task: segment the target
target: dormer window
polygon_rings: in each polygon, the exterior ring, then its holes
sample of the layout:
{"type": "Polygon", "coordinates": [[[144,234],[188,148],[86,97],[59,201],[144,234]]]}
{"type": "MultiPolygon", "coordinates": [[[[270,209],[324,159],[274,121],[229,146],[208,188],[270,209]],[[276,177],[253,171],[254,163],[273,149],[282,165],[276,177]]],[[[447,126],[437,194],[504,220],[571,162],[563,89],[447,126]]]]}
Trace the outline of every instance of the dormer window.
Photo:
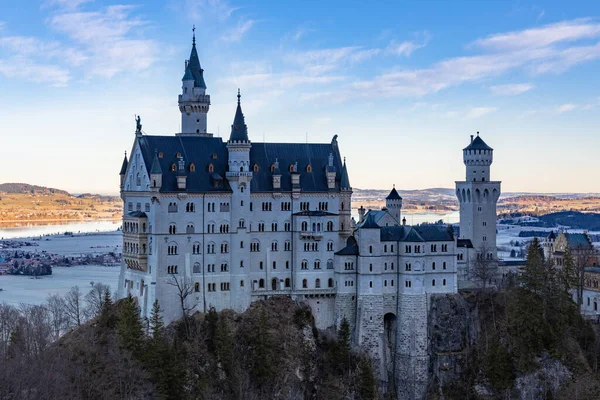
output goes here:
{"type": "Polygon", "coordinates": [[[171,167],[171,171],[174,172],[178,171],[177,170],[177,167],[175,163],[173,163],[171,167]]]}
{"type": "Polygon", "coordinates": [[[292,164],[290,164],[289,168],[289,172],[294,172],[294,165],[292,164]]]}
{"type": "Polygon", "coordinates": [[[259,168],[258,164],[255,163],[253,167],[253,171],[255,172],[259,172],[259,168]]]}
{"type": "Polygon", "coordinates": [[[196,168],[195,169],[195,164],[193,163],[191,163],[189,167],[190,172],[195,172],[196,168]]]}
{"type": "Polygon", "coordinates": [[[275,165],[273,163],[270,168],[270,172],[273,173],[275,169],[275,165]]]}
{"type": "Polygon", "coordinates": [[[312,171],[312,167],[309,163],[309,165],[307,165],[306,170],[306,172],[311,173],[312,171]]]}
{"type": "Polygon", "coordinates": [[[216,153],[212,153],[211,156],[212,159],[217,159],[217,154],[216,153]]]}
{"type": "Polygon", "coordinates": [[[158,153],[158,158],[162,159],[163,157],[163,153],[161,152],[158,153]]]}
{"type": "Polygon", "coordinates": [[[177,159],[181,158],[181,153],[179,152],[176,153],[176,157],[177,159]]]}
{"type": "Polygon", "coordinates": [[[208,172],[211,173],[215,172],[214,171],[214,166],[211,162],[211,164],[209,164],[208,168],[208,172]]]}

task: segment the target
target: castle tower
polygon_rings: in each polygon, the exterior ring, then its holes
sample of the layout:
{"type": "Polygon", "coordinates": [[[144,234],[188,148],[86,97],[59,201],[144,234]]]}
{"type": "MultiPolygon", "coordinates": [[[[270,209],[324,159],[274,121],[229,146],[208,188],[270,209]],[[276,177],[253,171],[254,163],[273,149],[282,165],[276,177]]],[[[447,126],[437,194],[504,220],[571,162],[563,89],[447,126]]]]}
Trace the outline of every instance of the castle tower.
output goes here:
{"type": "Polygon", "coordinates": [[[493,161],[493,149],[483,141],[477,131],[477,137],[471,136],[471,143],[463,151],[463,160],[466,167],[466,181],[456,181],[456,192],[460,205],[460,238],[470,240],[477,255],[472,258],[481,257],[485,259],[496,259],[497,255],[496,244],[496,206],[501,190],[501,181],[490,181],[490,167],[493,161]]]}
{"type": "Polygon", "coordinates": [[[350,184],[346,164],[346,159],[344,158],[341,174],[340,187],[341,192],[340,201],[340,229],[339,227],[340,234],[344,239],[352,234],[351,200],[352,192],[352,188],[350,184]]]}
{"type": "Polygon", "coordinates": [[[388,211],[394,218],[396,222],[396,225],[399,225],[401,220],[402,197],[396,192],[395,185],[390,193],[386,198],[386,207],[388,211]]]}
{"type": "MultiPolygon", "coordinates": [[[[236,238],[243,242],[250,242],[250,224],[241,222],[250,215],[250,184],[253,174],[250,168],[250,151],[252,146],[248,136],[248,132],[241,106],[241,96],[238,88],[236,112],[227,144],[228,154],[228,169],[226,177],[232,189],[231,206],[231,219],[233,226],[237,226],[237,233],[236,238]]],[[[233,252],[231,259],[231,274],[232,282],[238,282],[245,279],[250,263],[249,252],[233,252]]],[[[250,285],[243,287],[232,285],[231,296],[233,309],[237,311],[242,311],[249,307],[251,298],[250,285]]]]}
{"type": "Polygon", "coordinates": [[[192,48],[189,60],[185,60],[185,72],[182,81],[182,93],[179,97],[178,104],[182,116],[181,127],[181,135],[187,135],[189,134],[198,135],[213,136],[207,133],[207,114],[209,110],[210,102],[210,96],[206,94],[206,86],[203,75],[204,70],[201,67],[197,53],[194,32],[192,48]]]}

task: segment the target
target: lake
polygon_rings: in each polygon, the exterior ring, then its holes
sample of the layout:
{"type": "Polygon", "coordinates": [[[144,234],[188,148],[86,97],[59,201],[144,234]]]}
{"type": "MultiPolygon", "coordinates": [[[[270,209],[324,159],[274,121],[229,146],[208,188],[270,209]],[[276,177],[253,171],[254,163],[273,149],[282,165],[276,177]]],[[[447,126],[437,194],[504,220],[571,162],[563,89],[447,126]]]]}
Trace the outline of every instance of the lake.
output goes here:
{"type": "Polygon", "coordinates": [[[59,222],[52,222],[46,223],[42,222],[6,223],[0,222],[0,239],[43,236],[47,235],[62,234],[66,232],[80,233],[99,232],[116,231],[121,225],[121,221],[101,221],[85,221],[59,222]]]}

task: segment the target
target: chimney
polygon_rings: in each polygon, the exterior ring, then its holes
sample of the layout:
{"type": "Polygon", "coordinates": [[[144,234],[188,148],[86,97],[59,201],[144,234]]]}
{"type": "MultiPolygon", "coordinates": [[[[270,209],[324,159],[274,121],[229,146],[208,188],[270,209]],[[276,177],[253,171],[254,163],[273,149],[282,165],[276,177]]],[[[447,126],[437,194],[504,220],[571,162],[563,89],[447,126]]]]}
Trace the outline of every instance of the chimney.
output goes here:
{"type": "Polygon", "coordinates": [[[471,143],[473,143],[474,137],[474,135],[470,135],[471,141],[471,143]]]}

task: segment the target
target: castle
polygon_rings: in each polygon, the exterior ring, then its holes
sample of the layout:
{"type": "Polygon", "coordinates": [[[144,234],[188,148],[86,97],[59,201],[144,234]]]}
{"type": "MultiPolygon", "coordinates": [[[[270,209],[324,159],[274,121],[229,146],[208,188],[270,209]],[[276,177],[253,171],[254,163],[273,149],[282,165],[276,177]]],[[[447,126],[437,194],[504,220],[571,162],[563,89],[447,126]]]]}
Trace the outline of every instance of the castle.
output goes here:
{"type": "Polygon", "coordinates": [[[370,354],[383,387],[394,387],[400,398],[421,398],[427,385],[428,355],[427,319],[430,294],[458,293],[459,278],[468,279],[469,260],[483,257],[494,258],[496,206],[501,183],[489,181],[493,150],[478,136],[462,152],[467,171],[465,181],[455,183],[460,203],[460,238],[449,227],[432,225],[407,226],[402,214],[402,199],[394,187],[390,192],[383,210],[359,210],[359,222],[354,222],[351,213],[352,188],[336,135],[329,143],[252,143],[245,120],[239,91],[230,135],[227,143],[206,131],[210,101],[194,38],[190,58],[186,61],[179,101],[183,132],[170,136],[144,135],[139,120],[130,157],[125,156],[120,173],[120,186],[123,203],[123,261],[119,281],[119,296],[133,295],[138,299],[143,317],[149,317],[154,299],[160,302],[166,322],[179,318],[185,312],[231,309],[242,313],[254,301],[283,294],[311,306],[318,328],[324,329],[339,325],[345,317],[353,330],[353,342],[370,354]]]}

